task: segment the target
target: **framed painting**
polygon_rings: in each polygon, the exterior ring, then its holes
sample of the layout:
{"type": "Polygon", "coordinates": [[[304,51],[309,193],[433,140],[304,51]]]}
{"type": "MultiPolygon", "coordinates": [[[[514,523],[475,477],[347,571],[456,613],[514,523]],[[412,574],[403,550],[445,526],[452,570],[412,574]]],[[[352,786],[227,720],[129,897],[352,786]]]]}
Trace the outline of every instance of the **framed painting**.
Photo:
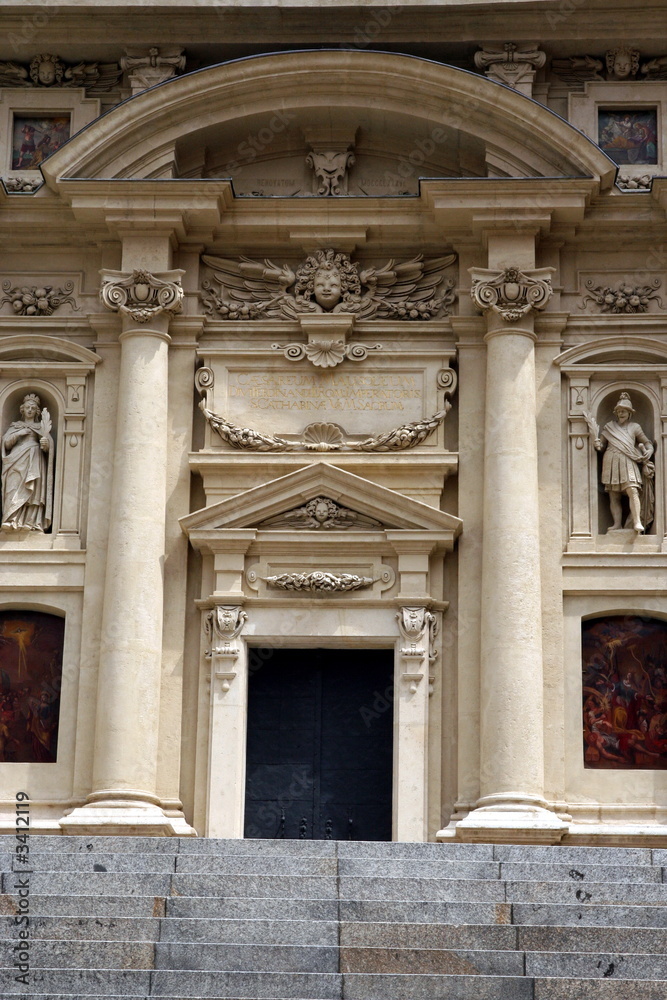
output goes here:
{"type": "Polygon", "coordinates": [[[70,115],[30,115],[14,114],[13,125],[11,163],[14,170],[26,170],[37,169],[42,162],[65,143],[70,138],[70,115]]]}
{"type": "Polygon", "coordinates": [[[58,616],[39,611],[0,611],[0,762],[54,763],[57,758],[57,751],[65,619],[58,616]]]}
{"type": "Polygon", "coordinates": [[[609,769],[667,769],[667,621],[628,615],[618,615],[584,621],[582,627],[584,764],[586,768],[609,769]]]}
{"type": "Polygon", "coordinates": [[[645,109],[638,110],[626,110],[598,109],[598,143],[602,150],[606,153],[618,164],[652,165],[658,163],[657,109],[645,109]]]}

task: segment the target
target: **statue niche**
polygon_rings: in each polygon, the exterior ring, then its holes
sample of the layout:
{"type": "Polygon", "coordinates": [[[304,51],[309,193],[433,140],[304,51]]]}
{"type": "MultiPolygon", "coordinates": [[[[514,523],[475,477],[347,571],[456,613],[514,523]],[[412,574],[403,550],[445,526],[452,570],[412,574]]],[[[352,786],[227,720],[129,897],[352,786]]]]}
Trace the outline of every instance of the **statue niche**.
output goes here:
{"type": "MultiPolygon", "coordinates": [[[[649,530],[654,520],[655,498],[654,493],[655,467],[651,459],[654,453],[654,446],[648,435],[651,431],[650,412],[645,400],[636,401],[640,410],[639,421],[635,419],[635,408],[628,392],[622,392],[614,406],[611,417],[601,428],[589,414],[585,415],[592,430],[594,449],[603,455],[599,471],[599,481],[608,498],[608,512],[601,505],[600,518],[601,531],[606,526],[607,533],[627,529],[634,530],[637,535],[649,530]]],[[[601,407],[601,412],[606,413],[607,403],[601,407]]]]}
{"type": "Polygon", "coordinates": [[[1,524],[2,530],[11,531],[26,530],[44,532],[50,528],[52,520],[55,446],[51,433],[52,424],[48,408],[42,407],[40,398],[34,391],[25,394],[19,408],[19,418],[11,422],[2,436],[1,448],[2,468],[1,479],[2,507],[1,524]]]}

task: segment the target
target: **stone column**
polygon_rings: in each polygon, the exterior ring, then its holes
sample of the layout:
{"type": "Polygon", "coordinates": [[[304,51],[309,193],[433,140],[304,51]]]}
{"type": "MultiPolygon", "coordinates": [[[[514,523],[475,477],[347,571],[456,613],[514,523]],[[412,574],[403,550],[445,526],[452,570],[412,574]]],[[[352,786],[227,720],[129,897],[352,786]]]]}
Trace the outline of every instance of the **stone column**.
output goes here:
{"type": "Polygon", "coordinates": [[[508,255],[503,237],[489,237],[489,269],[473,269],[473,300],[487,315],[487,361],[484,472],[481,655],[481,795],[474,810],[456,825],[457,836],[464,840],[558,842],[566,828],[544,802],[542,634],[534,340],[532,312],[545,307],[551,294],[551,269],[528,269],[525,261],[533,262],[534,235],[509,238],[518,259],[517,266],[503,266],[508,255]]]}
{"type": "Polygon", "coordinates": [[[85,805],[60,822],[66,833],[192,834],[183,817],[165,815],[156,791],[163,612],[163,574],[168,434],[168,327],[170,316],[181,309],[181,271],[150,272],[135,269],[131,272],[104,272],[101,293],[104,304],[122,314],[120,377],[110,510],[110,521],[100,655],[92,792],[85,805]]]}

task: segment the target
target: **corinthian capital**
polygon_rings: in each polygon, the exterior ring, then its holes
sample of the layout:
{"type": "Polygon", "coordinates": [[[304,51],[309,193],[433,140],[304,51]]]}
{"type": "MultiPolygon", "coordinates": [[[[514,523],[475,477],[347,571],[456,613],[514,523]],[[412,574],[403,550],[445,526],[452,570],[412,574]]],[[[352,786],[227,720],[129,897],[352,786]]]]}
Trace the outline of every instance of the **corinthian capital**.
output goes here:
{"type": "Polygon", "coordinates": [[[501,270],[470,268],[472,279],[471,296],[476,306],[483,312],[494,310],[507,322],[515,322],[534,310],[539,311],[545,308],[552,294],[551,277],[552,268],[545,268],[522,271],[517,268],[512,267],[501,270]]]}
{"type": "Polygon", "coordinates": [[[100,271],[102,278],[102,284],[100,290],[100,297],[105,306],[113,311],[127,314],[138,323],[145,323],[163,313],[173,315],[180,312],[182,307],[183,293],[181,282],[182,270],[176,270],[153,273],[142,270],[135,270],[130,273],[110,270],[100,271]]]}

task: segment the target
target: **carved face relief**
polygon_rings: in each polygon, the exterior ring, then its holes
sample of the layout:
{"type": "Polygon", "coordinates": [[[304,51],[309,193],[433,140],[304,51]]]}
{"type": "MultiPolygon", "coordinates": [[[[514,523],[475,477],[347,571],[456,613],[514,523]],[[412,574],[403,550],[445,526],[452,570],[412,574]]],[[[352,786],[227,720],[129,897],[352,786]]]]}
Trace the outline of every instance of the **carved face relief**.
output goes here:
{"type": "Polygon", "coordinates": [[[623,407],[622,407],[615,410],[615,415],[618,422],[623,425],[629,421],[630,417],[630,411],[623,407]]]}
{"type": "Polygon", "coordinates": [[[335,307],[341,299],[342,293],[342,283],[340,273],[335,269],[320,269],[315,274],[313,287],[315,300],[324,310],[329,310],[335,307]]]}
{"type": "Polygon", "coordinates": [[[41,62],[38,68],[38,79],[41,84],[45,86],[50,86],[55,82],[56,74],[54,62],[49,61],[41,62]]]}
{"type": "Polygon", "coordinates": [[[27,400],[21,405],[20,410],[25,421],[31,422],[35,420],[39,410],[37,404],[32,400],[27,400]]]}

